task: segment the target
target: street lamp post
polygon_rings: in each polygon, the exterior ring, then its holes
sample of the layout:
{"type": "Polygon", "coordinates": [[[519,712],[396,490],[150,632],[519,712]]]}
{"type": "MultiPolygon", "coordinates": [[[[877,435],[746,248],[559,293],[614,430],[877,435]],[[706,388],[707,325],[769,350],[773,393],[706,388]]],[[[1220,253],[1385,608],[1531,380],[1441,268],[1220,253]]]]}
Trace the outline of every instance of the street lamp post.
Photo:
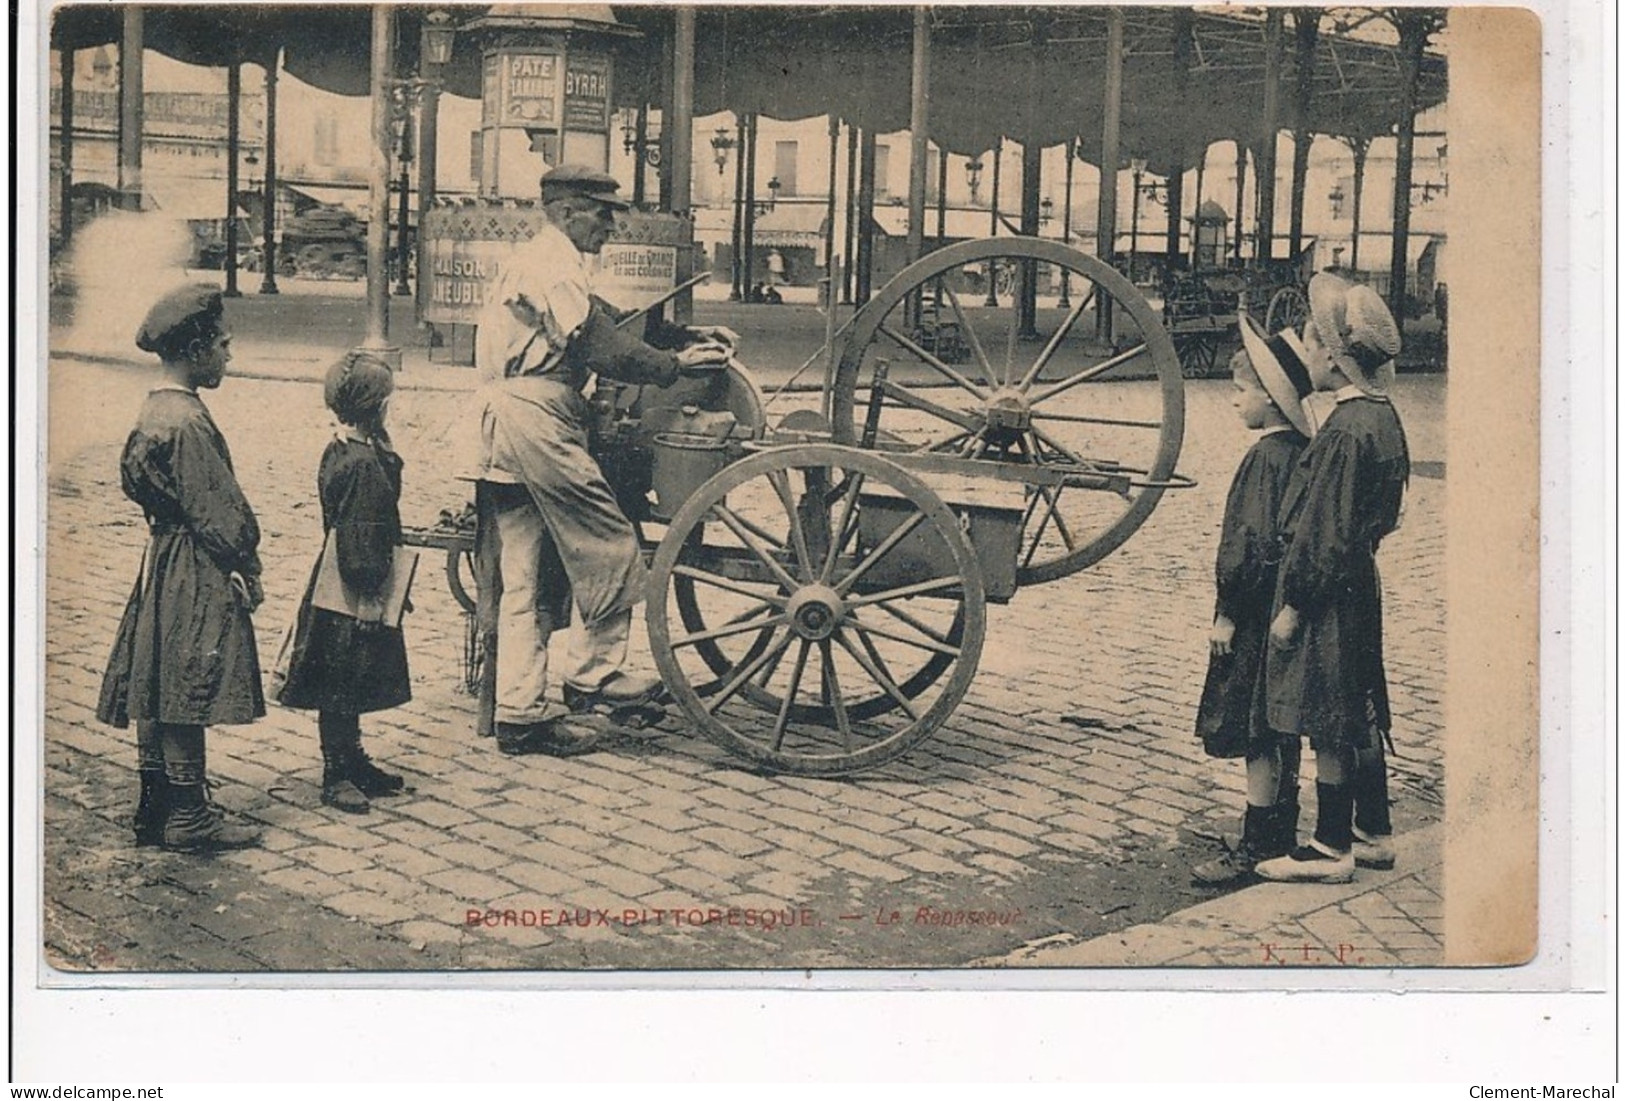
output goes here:
{"type": "MultiPolygon", "coordinates": [[[[993,161],[992,193],[990,211],[990,236],[997,236],[1000,176],[1000,168],[1002,156],[1002,137],[996,138],[992,153],[993,161]]],[[[996,290],[997,269],[995,260],[991,258],[987,261],[986,271],[987,292],[984,305],[988,307],[998,307],[998,300],[996,290]]]]}
{"type": "Polygon", "coordinates": [[[394,107],[395,149],[399,165],[396,255],[396,285],[393,294],[403,297],[412,295],[407,273],[409,254],[410,180],[409,172],[412,155],[412,98],[405,86],[397,86],[394,107]]]}
{"type": "MultiPolygon", "coordinates": [[[[1078,152],[1078,143],[1076,137],[1068,139],[1065,145],[1066,164],[1062,238],[1064,242],[1070,245],[1072,226],[1072,201],[1074,161],[1078,152]]],[[[1061,270],[1060,292],[1057,304],[1058,308],[1066,310],[1071,308],[1069,270],[1063,266],[1061,270]]]]}
{"type": "Polygon", "coordinates": [[[1137,249],[1142,179],[1147,166],[1146,158],[1136,157],[1131,159],[1133,190],[1131,214],[1131,242],[1128,278],[1133,282],[1137,265],[1137,249]]]}

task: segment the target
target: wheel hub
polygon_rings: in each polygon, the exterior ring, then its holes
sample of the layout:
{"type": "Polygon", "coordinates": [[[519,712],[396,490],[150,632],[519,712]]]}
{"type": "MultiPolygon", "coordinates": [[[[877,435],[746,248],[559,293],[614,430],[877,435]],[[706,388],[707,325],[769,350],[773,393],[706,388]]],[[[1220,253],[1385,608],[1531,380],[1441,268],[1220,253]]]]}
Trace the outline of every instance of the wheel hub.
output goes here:
{"type": "Polygon", "coordinates": [[[984,414],[987,435],[991,444],[1013,443],[1027,432],[1031,425],[1031,405],[1026,395],[1013,387],[1004,387],[994,392],[989,398],[984,414]]]}
{"type": "Polygon", "coordinates": [[[823,585],[810,585],[801,589],[788,600],[786,607],[791,628],[802,638],[811,641],[820,641],[831,637],[845,613],[845,602],[833,588],[823,585]]]}

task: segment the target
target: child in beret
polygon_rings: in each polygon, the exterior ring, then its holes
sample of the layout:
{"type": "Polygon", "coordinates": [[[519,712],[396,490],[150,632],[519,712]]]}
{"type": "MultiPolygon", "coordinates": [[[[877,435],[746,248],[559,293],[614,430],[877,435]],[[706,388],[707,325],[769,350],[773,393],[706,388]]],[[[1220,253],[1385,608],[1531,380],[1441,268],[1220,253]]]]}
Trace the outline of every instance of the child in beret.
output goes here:
{"type": "Polygon", "coordinates": [[[207,793],[205,728],[214,724],[247,724],[266,714],[251,614],[261,601],[258,521],[237,483],[226,442],[197,392],[219,387],[231,357],[220,292],[198,284],[168,293],[149,310],[136,338],[137,347],[160,356],[163,382],[147,395],[119,461],[123,491],[143,512],[151,535],[104,676],[97,712],[99,720],[121,729],[136,722],[141,790],[134,822],[136,843],[191,853],[254,845],[258,831],[228,822],[207,793]]]}
{"type": "Polygon", "coordinates": [[[406,789],[403,778],[376,766],[361,745],[360,715],[399,706],[412,699],[403,632],[399,626],[384,622],[384,589],[390,580],[395,552],[401,541],[399,510],[403,462],[392,448],[385,424],[388,402],[395,384],[388,364],[364,351],[352,351],[333,364],[326,375],[323,397],[342,426],[323,453],[318,474],[318,491],[327,538],[335,543],[338,572],[345,588],[358,597],[359,617],[312,606],[319,567],[313,572],[297,615],[287,673],[277,700],[287,707],[317,710],[323,768],[322,803],[348,813],[367,813],[371,798],[395,795],[406,789]]]}

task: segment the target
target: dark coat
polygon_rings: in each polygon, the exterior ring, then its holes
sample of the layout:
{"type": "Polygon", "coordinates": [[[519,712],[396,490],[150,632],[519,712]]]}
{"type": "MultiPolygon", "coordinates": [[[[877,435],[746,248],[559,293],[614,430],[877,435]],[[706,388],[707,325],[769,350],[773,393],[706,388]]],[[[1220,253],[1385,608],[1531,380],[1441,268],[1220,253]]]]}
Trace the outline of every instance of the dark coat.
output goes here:
{"type": "Polygon", "coordinates": [[[1245,756],[1252,749],[1262,748],[1271,736],[1266,713],[1265,650],[1281,551],[1279,546],[1281,507],[1286,490],[1308,441],[1294,430],[1265,434],[1251,447],[1239,465],[1228,494],[1216,559],[1217,615],[1223,615],[1235,625],[1230,654],[1211,656],[1197,717],[1197,731],[1209,756],[1229,758],[1245,756]]]}
{"type": "Polygon", "coordinates": [[[1307,735],[1315,749],[1367,748],[1392,726],[1383,663],[1381,593],[1375,555],[1383,538],[1397,528],[1409,472],[1408,448],[1402,425],[1390,402],[1362,396],[1340,401],[1304,454],[1283,506],[1285,549],[1279,573],[1277,605],[1289,604],[1300,612],[1300,628],[1291,645],[1269,644],[1267,670],[1270,726],[1281,731],[1307,735]]]}
{"type": "MultiPolygon", "coordinates": [[[[277,700],[285,706],[359,715],[398,706],[412,699],[403,631],[395,627],[362,627],[355,619],[310,605],[317,572],[313,567],[298,613],[286,682],[277,700]]],[[[327,445],[317,477],[325,531],[336,541],[339,575],[348,588],[362,595],[377,595],[389,578],[393,554],[402,537],[398,508],[403,461],[391,450],[345,434],[327,445]]]]}
{"type": "Polygon", "coordinates": [[[197,394],[175,387],[150,392],[125,446],[120,464],[123,493],[142,508],[151,532],[143,566],[121,621],[102,685],[97,713],[99,720],[122,729],[132,720],[188,725],[246,724],[266,714],[251,614],[230,586],[231,572],[257,579],[261,570],[257,552],[260,534],[256,518],[236,481],[226,443],[197,394]]]}

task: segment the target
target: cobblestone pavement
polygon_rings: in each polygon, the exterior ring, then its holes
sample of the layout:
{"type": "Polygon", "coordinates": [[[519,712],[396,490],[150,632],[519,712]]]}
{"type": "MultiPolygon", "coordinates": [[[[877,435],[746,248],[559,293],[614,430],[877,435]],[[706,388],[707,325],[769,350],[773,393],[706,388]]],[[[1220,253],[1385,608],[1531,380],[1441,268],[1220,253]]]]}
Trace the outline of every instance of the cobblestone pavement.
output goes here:
{"type": "MultiPolygon", "coordinates": [[[[1191,732],[1211,608],[1211,558],[1228,478],[1247,443],[1221,382],[1190,384],[1182,466],[1201,486],[1168,497],[1125,548],[1081,576],[1020,592],[1009,606],[991,608],[983,662],[964,702],[934,738],[897,763],[848,781],[759,776],[681,729],[579,759],[505,758],[473,734],[473,700],[461,690],[465,621],[435,570],[421,578],[408,628],[415,700],[364,722],[373,756],[408,775],[416,792],[354,817],[321,806],[314,717],[276,708],[263,722],[209,732],[217,800],[265,826],[263,847],[205,860],[130,848],[126,820],[135,796],[133,736],[94,723],[95,689],[142,550],[143,525],[117,487],[117,449],[151,376],[130,368],[60,359],[50,363],[55,393],[86,398],[53,403],[46,597],[45,934],[49,960],[67,970],[123,970],[948,967],[979,963],[1067,967],[1136,961],[1256,966],[1265,943],[1355,946],[1362,966],[1439,962],[1441,928],[1437,845],[1404,844],[1398,872],[1360,877],[1350,890],[1256,886],[1219,900],[1188,885],[1187,871],[1239,817],[1244,791],[1240,764],[1206,760],[1191,732]],[[1176,956],[1132,947],[1194,922],[1207,931],[1176,956]]],[[[1389,668],[1396,716],[1395,819],[1400,833],[1434,837],[1441,817],[1443,378],[1405,376],[1398,394],[1418,464],[1404,525],[1383,548],[1389,668]]],[[[262,520],[268,600],[257,617],[263,661],[268,664],[320,540],[314,469],[330,429],[317,386],[291,381],[235,379],[207,399],[232,448],[240,479],[262,520]]],[[[406,462],[405,522],[426,523],[467,496],[434,456],[457,403],[446,392],[405,388],[392,403],[392,427],[406,462]]]]}

